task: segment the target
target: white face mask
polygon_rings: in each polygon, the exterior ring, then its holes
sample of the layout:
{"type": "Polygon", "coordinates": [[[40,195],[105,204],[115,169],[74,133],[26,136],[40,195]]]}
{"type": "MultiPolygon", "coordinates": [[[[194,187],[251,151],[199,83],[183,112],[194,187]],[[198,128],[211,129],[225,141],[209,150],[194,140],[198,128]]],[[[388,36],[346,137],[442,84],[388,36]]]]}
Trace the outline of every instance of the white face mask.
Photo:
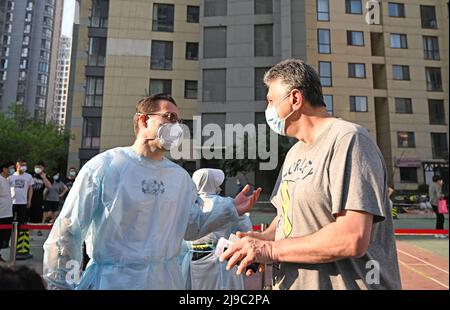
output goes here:
{"type": "Polygon", "coordinates": [[[20,171],[25,172],[27,171],[27,166],[25,165],[21,166],[20,167],[20,171]]]}
{"type": "Polygon", "coordinates": [[[38,167],[35,167],[34,172],[37,174],[41,174],[42,173],[42,169],[38,167]]]}
{"type": "Polygon", "coordinates": [[[280,135],[281,135],[285,136],[286,134],[285,129],[286,131],[285,124],[286,120],[296,111],[294,110],[290,113],[284,118],[280,118],[277,109],[277,105],[284,100],[291,94],[289,92],[287,95],[282,98],[275,104],[274,104],[269,108],[265,110],[265,113],[266,121],[270,128],[275,132],[280,135]]]}
{"type": "Polygon", "coordinates": [[[70,177],[75,177],[76,176],[76,172],[74,171],[70,171],[69,174],[70,177]]]}
{"type": "MultiPolygon", "coordinates": [[[[164,150],[168,151],[175,148],[179,146],[182,140],[183,130],[182,126],[178,123],[166,123],[164,124],[160,123],[155,140],[159,141],[160,145],[164,150]]],[[[148,127],[150,127],[152,118],[149,118],[147,122],[148,127]]],[[[153,139],[148,139],[151,140],[153,139]]]]}
{"type": "Polygon", "coordinates": [[[15,172],[16,171],[14,167],[11,167],[8,169],[9,175],[13,175],[15,172]]]}
{"type": "Polygon", "coordinates": [[[54,177],[53,175],[53,179],[56,181],[60,180],[59,179],[59,175],[55,175],[54,177]]]}

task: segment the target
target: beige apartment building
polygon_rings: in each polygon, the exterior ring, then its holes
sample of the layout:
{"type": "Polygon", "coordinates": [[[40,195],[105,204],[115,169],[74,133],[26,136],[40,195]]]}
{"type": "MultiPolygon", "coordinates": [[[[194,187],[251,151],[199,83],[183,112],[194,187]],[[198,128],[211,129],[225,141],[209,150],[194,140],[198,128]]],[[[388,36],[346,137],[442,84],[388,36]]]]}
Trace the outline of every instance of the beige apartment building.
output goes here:
{"type": "Polygon", "coordinates": [[[171,93],[181,109],[186,124],[190,126],[192,117],[197,111],[198,52],[199,32],[199,0],[176,1],[172,0],[157,1],[137,0],[77,0],[77,13],[74,29],[74,35],[71,80],[69,99],[71,107],[71,129],[76,138],[70,144],[68,165],[78,167],[100,152],[119,146],[131,145],[134,140],[132,122],[136,102],[145,95],[163,92],[171,93]]]}
{"type": "Polygon", "coordinates": [[[449,24],[448,1],[436,0],[395,0],[391,1],[325,0],[309,0],[306,5],[307,15],[307,61],[316,66],[320,73],[326,100],[334,115],[360,124],[368,129],[376,140],[384,156],[389,173],[390,183],[397,189],[417,189],[418,184],[426,183],[430,184],[433,174],[438,173],[448,177],[448,115],[449,111],[448,82],[448,34],[449,24]],[[366,2],[374,14],[380,13],[379,20],[370,19],[368,24],[366,2]],[[378,11],[376,5],[381,4],[378,11]]]}
{"type": "MultiPolygon", "coordinates": [[[[79,1],[79,24],[74,26],[71,80],[69,102],[72,117],[70,126],[76,138],[70,145],[69,165],[80,166],[97,153],[116,146],[131,144],[133,140],[132,117],[136,100],[144,95],[162,91],[171,93],[181,107],[184,118],[189,120],[193,115],[201,114],[202,124],[215,123],[222,127],[226,124],[265,123],[265,89],[261,79],[266,69],[283,59],[294,57],[304,59],[318,70],[323,86],[324,98],[330,113],[366,127],[377,142],[385,158],[389,174],[389,183],[397,189],[417,189],[419,184],[429,183],[433,174],[441,174],[448,179],[448,2],[440,0],[394,0],[390,1],[342,0],[204,0],[191,1],[108,0],[85,0],[79,1]]],[[[269,190],[275,180],[272,172],[256,171],[248,176],[248,180],[269,190]]],[[[227,193],[235,193],[234,179],[228,179],[227,193]]],[[[202,160],[196,166],[214,166],[218,162],[202,160]]],[[[192,161],[188,168],[195,169],[192,161]]]]}

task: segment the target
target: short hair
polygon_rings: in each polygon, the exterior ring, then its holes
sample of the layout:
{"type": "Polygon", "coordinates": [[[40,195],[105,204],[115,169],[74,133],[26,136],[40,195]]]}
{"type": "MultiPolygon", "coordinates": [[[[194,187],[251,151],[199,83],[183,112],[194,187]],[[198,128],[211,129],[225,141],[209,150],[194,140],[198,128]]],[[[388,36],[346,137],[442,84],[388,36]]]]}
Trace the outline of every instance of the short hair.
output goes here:
{"type": "Polygon", "coordinates": [[[443,177],[438,175],[434,175],[432,178],[432,181],[435,182],[442,180],[443,180],[443,177]]]}
{"type": "Polygon", "coordinates": [[[9,168],[10,166],[14,166],[14,163],[12,161],[4,160],[6,161],[2,161],[0,164],[0,170],[4,170],[2,169],[7,168],[5,169],[9,168]]]}
{"type": "Polygon", "coordinates": [[[280,79],[282,83],[286,85],[289,90],[297,89],[301,92],[304,99],[309,102],[310,105],[314,107],[319,107],[326,106],[324,102],[322,91],[322,87],[319,76],[315,70],[312,67],[301,60],[291,58],[280,62],[267,71],[264,76],[264,82],[268,87],[271,82],[280,79]]]}
{"type": "Polygon", "coordinates": [[[35,164],[38,166],[40,166],[45,167],[45,163],[43,161],[39,161],[35,164]]]}
{"type": "Polygon", "coordinates": [[[26,266],[22,266],[9,268],[5,266],[4,267],[0,266],[0,290],[45,290],[46,288],[44,283],[40,275],[34,270],[26,266]]]}
{"type": "Polygon", "coordinates": [[[16,162],[16,164],[24,162],[22,163],[29,163],[24,159],[18,159],[16,162]]]}
{"type": "Polygon", "coordinates": [[[136,136],[138,132],[138,124],[139,114],[143,114],[155,112],[160,109],[160,101],[163,100],[168,101],[178,107],[175,101],[171,95],[163,93],[145,97],[139,100],[136,105],[136,113],[133,118],[133,127],[136,136]]]}

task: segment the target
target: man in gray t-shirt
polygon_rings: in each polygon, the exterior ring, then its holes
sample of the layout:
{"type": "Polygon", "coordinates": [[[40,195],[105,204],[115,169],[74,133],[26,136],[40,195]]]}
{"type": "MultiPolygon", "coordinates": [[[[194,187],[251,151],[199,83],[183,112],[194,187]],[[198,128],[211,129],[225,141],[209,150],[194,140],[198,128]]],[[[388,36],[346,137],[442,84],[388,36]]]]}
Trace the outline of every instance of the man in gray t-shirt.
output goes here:
{"type": "MultiPolygon", "coordinates": [[[[221,256],[221,260],[229,258],[228,267],[240,262],[237,272],[242,272],[253,262],[274,263],[274,289],[401,289],[393,226],[387,191],[387,174],[382,154],[365,129],[358,125],[331,117],[327,114],[317,73],[311,67],[299,60],[289,59],[276,65],[265,74],[264,81],[269,89],[267,97],[269,105],[265,115],[270,128],[279,134],[294,137],[299,140],[288,152],[272,195],[271,202],[277,209],[277,216],[264,233],[242,233],[238,235],[242,238],[221,256]]],[[[253,272],[248,270],[248,276],[253,272]]]]}

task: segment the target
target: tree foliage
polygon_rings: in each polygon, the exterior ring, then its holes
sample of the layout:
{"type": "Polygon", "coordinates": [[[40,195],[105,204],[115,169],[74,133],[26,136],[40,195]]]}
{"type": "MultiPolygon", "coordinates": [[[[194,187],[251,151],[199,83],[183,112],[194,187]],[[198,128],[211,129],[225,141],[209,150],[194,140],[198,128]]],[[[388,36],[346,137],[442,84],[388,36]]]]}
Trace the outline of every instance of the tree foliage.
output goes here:
{"type": "Polygon", "coordinates": [[[0,161],[7,160],[15,161],[18,159],[25,159],[30,167],[40,161],[44,161],[46,165],[46,171],[51,174],[58,171],[64,173],[66,168],[69,141],[73,138],[70,132],[51,123],[46,124],[31,117],[26,111],[23,104],[11,104],[11,106],[7,113],[0,113],[0,161]]]}

